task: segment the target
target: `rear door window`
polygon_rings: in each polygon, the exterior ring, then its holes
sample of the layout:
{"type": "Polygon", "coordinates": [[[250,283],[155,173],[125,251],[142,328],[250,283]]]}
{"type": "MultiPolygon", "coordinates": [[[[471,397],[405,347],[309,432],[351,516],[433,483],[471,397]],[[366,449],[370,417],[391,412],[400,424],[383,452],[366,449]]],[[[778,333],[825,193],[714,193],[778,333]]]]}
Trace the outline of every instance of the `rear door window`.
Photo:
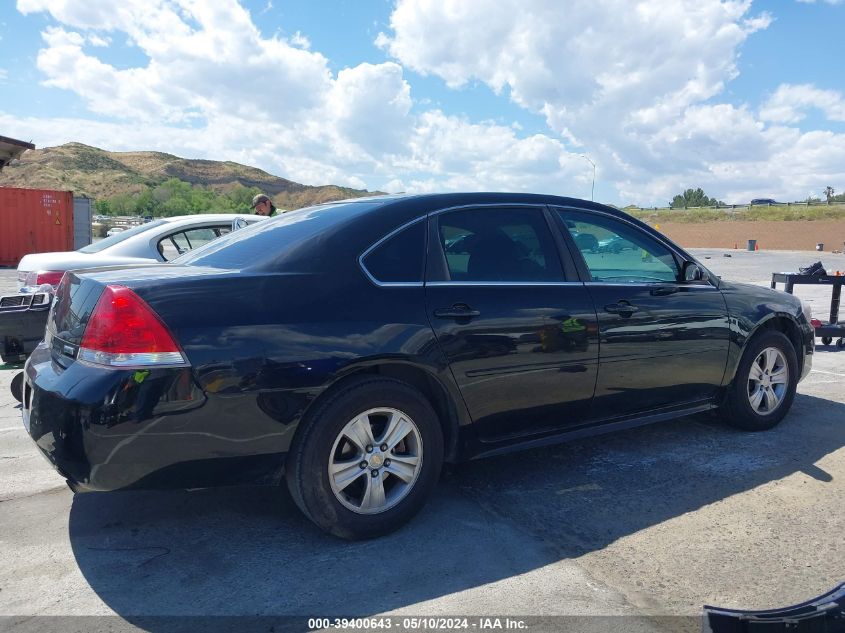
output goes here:
{"type": "Polygon", "coordinates": [[[560,260],[553,237],[541,209],[533,208],[488,208],[482,209],[469,209],[442,213],[438,217],[438,233],[445,257],[450,281],[485,282],[529,282],[562,281],[563,275],[560,260]]]}

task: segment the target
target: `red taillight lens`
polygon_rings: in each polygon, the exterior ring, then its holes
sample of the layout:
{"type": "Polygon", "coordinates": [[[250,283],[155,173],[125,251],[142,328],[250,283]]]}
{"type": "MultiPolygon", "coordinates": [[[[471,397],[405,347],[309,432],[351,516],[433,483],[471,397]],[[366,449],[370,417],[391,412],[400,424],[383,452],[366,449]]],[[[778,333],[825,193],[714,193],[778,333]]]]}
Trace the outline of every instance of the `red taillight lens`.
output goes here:
{"type": "Polygon", "coordinates": [[[811,322],[812,327],[815,329],[821,328],[823,324],[822,323],[819,319],[812,318],[810,322],[811,322]]]}
{"type": "Polygon", "coordinates": [[[122,367],[160,365],[185,365],[186,361],[178,345],[169,331],[152,309],[136,294],[127,287],[116,285],[107,285],[90,317],[81,342],[78,359],[105,365],[122,367]]]}
{"type": "Polygon", "coordinates": [[[26,279],[26,286],[36,287],[45,284],[49,284],[55,288],[60,282],[65,271],[32,271],[27,274],[26,279]]]}

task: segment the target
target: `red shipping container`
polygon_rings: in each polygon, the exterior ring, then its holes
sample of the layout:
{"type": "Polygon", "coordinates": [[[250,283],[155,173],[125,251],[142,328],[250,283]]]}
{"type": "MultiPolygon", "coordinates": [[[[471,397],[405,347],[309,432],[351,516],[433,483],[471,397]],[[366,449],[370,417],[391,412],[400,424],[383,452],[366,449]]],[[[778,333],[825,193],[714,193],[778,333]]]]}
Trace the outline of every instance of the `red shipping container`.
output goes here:
{"type": "Polygon", "coordinates": [[[74,249],[73,193],[68,191],[42,190],[0,187],[0,266],[16,266],[25,254],[54,251],[69,251],[74,249]]]}

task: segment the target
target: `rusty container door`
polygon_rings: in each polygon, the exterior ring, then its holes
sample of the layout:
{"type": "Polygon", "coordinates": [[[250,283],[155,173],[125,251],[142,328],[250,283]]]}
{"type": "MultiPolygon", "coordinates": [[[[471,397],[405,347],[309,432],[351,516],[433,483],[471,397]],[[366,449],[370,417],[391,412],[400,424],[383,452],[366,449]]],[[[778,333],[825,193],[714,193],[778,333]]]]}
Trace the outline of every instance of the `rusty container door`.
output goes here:
{"type": "Polygon", "coordinates": [[[0,187],[0,266],[16,266],[23,256],[30,253],[74,250],[73,192],[0,187]]]}

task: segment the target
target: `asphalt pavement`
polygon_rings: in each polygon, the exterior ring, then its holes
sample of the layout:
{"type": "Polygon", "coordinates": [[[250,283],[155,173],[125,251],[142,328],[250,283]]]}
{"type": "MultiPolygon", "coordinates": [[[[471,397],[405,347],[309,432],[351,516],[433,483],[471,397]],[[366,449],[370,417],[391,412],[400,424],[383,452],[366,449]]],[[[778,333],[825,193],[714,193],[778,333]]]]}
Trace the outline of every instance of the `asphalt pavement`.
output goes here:
{"type": "MultiPolygon", "coordinates": [[[[223,615],[373,616],[378,614],[463,615],[614,615],[621,630],[701,629],[692,621],[649,619],[653,615],[697,616],[705,603],[738,608],[780,607],[813,597],[845,579],[845,351],[819,344],[810,376],[800,384],[792,411],[774,431],[755,434],[737,432],[704,415],[595,438],[463,464],[446,471],[433,500],[409,526],[386,538],[351,544],[323,534],[300,515],[284,490],[253,488],[162,492],[72,493],[27,438],[8,386],[17,369],[0,366],[0,613],[0,629],[68,628],[65,621],[32,616],[108,615],[111,628],[164,629],[163,623],[146,616],[223,615]]],[[[845,270],[845,254],[694,250],[714,273],[728,279],[768,285],[772,271],[795,270],[820,258],[828,268],[845,270]]],[[[825,319],[829,303],[829,289],[799,287],[795,290],[825,319]]],[[[14,289],[14,270],[0,270],[0,294],[14,289]]]]}

